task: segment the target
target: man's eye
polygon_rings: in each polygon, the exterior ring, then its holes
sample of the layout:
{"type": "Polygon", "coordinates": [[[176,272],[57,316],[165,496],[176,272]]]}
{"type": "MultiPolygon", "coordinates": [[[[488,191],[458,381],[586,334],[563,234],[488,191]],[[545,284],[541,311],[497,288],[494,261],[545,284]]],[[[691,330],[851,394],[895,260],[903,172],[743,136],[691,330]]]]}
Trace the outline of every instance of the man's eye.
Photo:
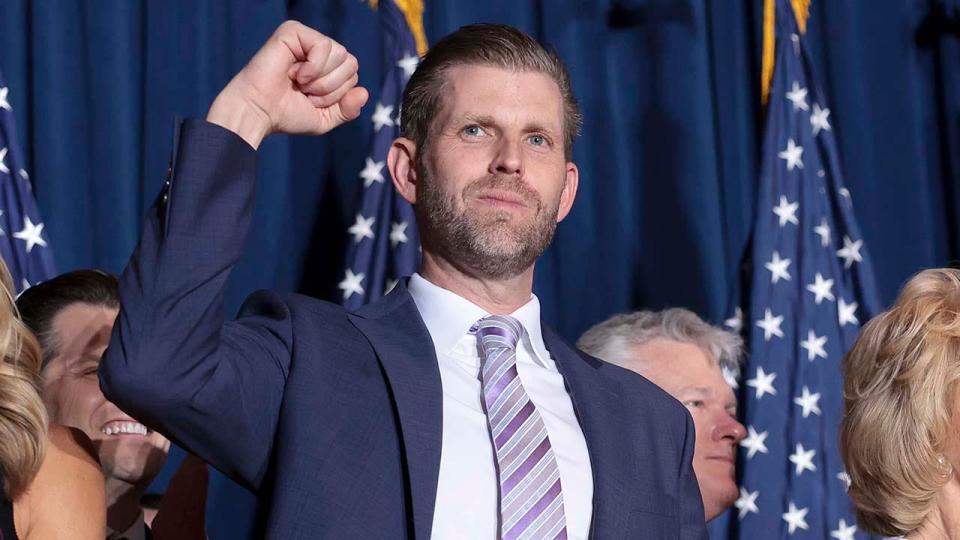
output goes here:
{"type": "Polygon", "coordinates": [[[685,405],[692,408],[699,408],[703,406],[704,402],[701,400],[692,400],[686,402],[685,405]]]}
{"type": "Polygon", "coordinates": [[[485,132],[482,127],[474,125],[464,128],[463,133],[469,136],[477,137],[475,136],[481,136],[485,134],[485,132]]]}
{"type": "Polygon", "coordinates": [[[534,145],[537,146],[543,146],[547,145],[547,139],[542,135],[531,135],[528,140],[534,145]]]}

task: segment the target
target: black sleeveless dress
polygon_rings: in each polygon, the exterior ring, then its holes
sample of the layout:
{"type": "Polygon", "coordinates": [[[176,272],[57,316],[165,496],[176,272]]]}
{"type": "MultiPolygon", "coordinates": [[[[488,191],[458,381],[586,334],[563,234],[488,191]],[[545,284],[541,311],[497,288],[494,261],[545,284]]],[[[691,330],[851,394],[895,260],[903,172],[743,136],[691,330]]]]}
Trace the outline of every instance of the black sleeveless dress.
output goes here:
{"type": "Polygon", "coordinates": [[[0,540],[17,540],[18,538],[14,526],[14,519],[12,502],[3,498],[3,479],[0,475],[0,540]]]}

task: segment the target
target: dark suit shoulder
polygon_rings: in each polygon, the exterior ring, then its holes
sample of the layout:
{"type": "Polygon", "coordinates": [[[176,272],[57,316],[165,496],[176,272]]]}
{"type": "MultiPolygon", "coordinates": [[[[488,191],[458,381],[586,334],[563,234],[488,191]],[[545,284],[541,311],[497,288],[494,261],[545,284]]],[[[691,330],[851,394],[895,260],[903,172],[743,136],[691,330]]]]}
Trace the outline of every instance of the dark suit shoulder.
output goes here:
{"type": "Polygon", "coordinates": [[[278,319],[306,317],[317,317],[329,320],[341,319],[346,320],[348,312],[343,306],[305,295],[296,293],[290,293],[282,294],[272,290],[257,290],[246,298],[238,314],[238,318],[253,316],[265,317],[271,319],[278,319]]]}
{"type": "Polygon", "coordinates": [[[633,371],[599,359],[577,349],[578,354],[592,362],[599,364],[597,371],[600,375],[615,380],[622,390],[624,399],[639,402],[647,411],[652,412],[654,417],[665,415],[673,422],[662,423],[666,427],[676,427],[678,434],[682,435],[684,428],[684,417],[689,414],[686,408],[674,397],[657,385],[645,377],[633,371]]]}

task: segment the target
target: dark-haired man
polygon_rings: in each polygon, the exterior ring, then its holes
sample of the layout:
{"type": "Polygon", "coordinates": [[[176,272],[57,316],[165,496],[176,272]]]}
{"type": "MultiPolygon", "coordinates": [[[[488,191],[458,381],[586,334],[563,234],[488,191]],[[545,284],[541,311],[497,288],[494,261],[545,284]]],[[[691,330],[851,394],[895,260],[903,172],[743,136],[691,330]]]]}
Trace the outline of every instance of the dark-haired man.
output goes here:
{"type": "Polygon", "coordinates": [[[230,268],[242,252],[254,190],[255,148],[271,132],[322,134],[357,116],[368,95],[357,83],[357,61],[341,45],[298,23],[283,24],[211,105],[206,122],[188,121],[179,130],[171,177],[122,280],[120,318],[101,370],[101,383],[108,396],[247,485],[271,495],[268,534],[278,537],[556,538],[703,537],[703,511],[691,463],[694,434],[690,417],[676,401],[640,376],[580,354],[541,323],[538,300],[532,293],[533,266],[574,201],[580,175],[570,156],[581,118],[562,62],[530,37],[508,26],[468,26],[439,41],[426,56],[404,90],[402,132],[389,151],[388,166],[397,191],[415,207],[423,250],[421,270],[387,297],[353,313],[313,299],[262,292],[250,297],[236,322],[223,323],[222,293],[230,268]]]}
{"type": "MultiPolygon", "coordinates": [[[[166,528],[173,533],[152,535],[140,503],[142,495],[165,464],[170,444],[160,433],[148,428],[124,412],[105,397],[99,386],[97,371],[103,353],[107,346],[120,306],[117,277],[98,270],[80,270],[63,274],[27,289],[17,298],[17,306],[23,320],[38,337],[43,352],[42,393],[51,421],[82,430],[96,448],[105,482],[107,501],[107,539],[143,540],[151,537],[184,539],[205,537],[203,517],[205,490],[196,497],[168,502],[167,520],[176,523],[166,528]]],[[[202,470],[190,469],[192,486],[206,481],[206,468],[201,464],[202,470]]]]}

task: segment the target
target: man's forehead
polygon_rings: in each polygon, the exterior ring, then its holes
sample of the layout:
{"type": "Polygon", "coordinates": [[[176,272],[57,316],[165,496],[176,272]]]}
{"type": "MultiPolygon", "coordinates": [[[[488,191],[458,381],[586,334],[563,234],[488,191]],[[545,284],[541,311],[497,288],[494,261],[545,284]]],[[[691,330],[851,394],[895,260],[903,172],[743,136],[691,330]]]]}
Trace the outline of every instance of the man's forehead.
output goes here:
{"type": "Polygon", "coordinates": [[[75,359],[86,351],[105,347],[108,343],[112,329],[118,310],[114,308],[87,304],[75,303],[64,308],[53,317],[50,328],[56,346],[60,353],[68,353],[71,358],[75,359]]]}
{"type": "Polygon", "coordinates": [[[78,302],[67,305],[59,310],[51,321],[51,330],[60,333],[83,333],[94,328],[98,329],[105,325],[111,327],[118,313],[118,308],[78,302]]]}
{"type": "Polygon", "coordinates": [[[635,353],[645,375],[652,379],[658,379],[671,386],[674,391],[682,387],[692,386],[707,387],[714,386],[718,380],[726,384],[719,367],[710,355],[698,345],[681,342],[665,338],[657,338],[636,347],[635,353]]]}
{"type": "Polygon", "coordinates": [[[550,129],[560,129],[563,118],[563,102],[559,87],[549,75],[541,72],[509,69],[491,65],[454,65],[445,70],[441,109],[442,115],[455,121],[484,116],[497,120],[518,120],[535,121],[550,129]]]}

